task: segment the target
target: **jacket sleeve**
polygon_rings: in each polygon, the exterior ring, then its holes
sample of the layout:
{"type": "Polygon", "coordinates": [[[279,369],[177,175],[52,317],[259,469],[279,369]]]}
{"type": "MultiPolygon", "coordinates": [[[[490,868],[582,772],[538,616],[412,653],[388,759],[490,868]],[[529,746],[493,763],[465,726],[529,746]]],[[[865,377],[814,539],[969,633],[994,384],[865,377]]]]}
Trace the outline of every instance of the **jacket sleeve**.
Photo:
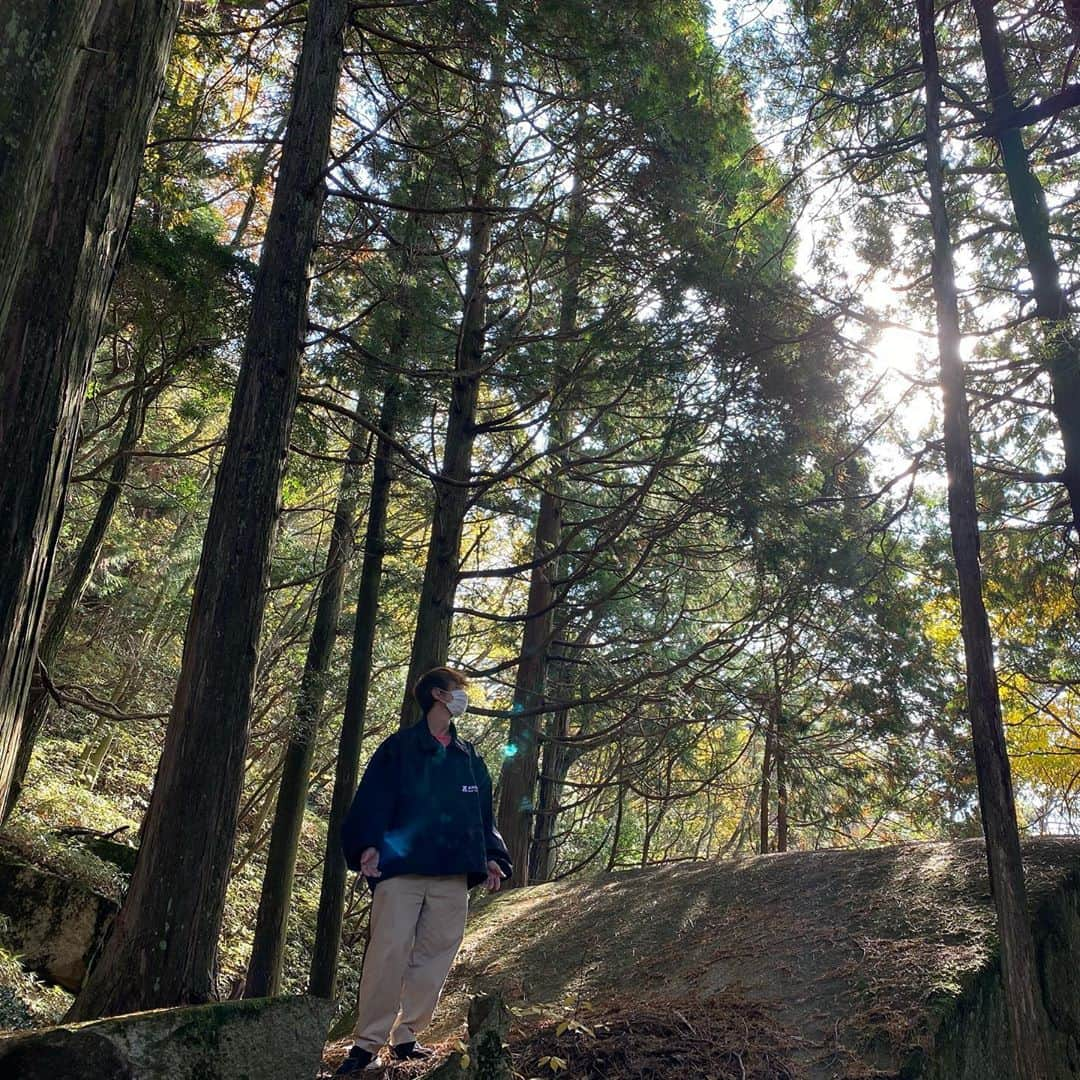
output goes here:
{"type": "Polygon", "coordinates": [[[486,856],[488,860],[496,862],[508,878],[512,872],[512,865],[506,844],[501,834],[495,826],[493,819],[493,809],[492,786],[490,775],[482,757],[474,751],[476,766],[476,775],[484,827],[486,856]]]}
{"type": "Polygon", "coordinates": [[[379,746],[368,763],[341,829],[341,842],[346,864],[354,871],[360,870],[360,859],[364,850],[373,846],[382,853],[382,841],[392,823],[398,784],[398,769],[400,749],[392,736],[379,746]]]}

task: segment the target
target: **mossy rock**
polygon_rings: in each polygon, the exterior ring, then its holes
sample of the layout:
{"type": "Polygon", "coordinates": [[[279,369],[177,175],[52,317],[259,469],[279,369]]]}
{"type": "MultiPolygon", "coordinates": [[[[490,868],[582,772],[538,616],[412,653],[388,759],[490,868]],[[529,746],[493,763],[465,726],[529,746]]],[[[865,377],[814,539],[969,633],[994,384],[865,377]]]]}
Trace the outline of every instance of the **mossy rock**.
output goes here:
{"type": "Polygon", "coordinates": [[[51,982],[73,992],[80,988],[90,962],[117,910],[117,903],[72,878],[66,878],[23,861],[5,848],[0,848],[0,912],[7,920],[6,944],[17,953],[27,969],[39,973],[51,982]]]}
{"type": "Polygon", "coordinates": [[[18,1034],[0,1042],[0,1080],[184,1080],[311,1080],[318,1070],[332,1006],[329,1001],[305,996],[235,1001],[152,1011],[18,1034]]]}

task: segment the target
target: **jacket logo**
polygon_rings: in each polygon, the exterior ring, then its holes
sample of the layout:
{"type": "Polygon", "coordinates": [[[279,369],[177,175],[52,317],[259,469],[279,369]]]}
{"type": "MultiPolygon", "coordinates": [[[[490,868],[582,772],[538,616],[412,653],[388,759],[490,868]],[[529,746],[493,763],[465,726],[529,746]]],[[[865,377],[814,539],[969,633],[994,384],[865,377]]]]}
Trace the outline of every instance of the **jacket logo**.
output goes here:
{"type": "Polygon", "coordinates": [[[478,793],[479,789],[477,785],[472,784],[470,785],[462,785],[462,793],[478,793]]]}

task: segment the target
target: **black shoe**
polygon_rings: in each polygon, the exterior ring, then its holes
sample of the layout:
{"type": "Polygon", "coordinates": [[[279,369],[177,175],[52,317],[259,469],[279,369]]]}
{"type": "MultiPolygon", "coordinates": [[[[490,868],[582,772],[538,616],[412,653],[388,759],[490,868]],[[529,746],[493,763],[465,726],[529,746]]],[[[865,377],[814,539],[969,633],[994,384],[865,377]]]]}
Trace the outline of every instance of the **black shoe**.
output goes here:
{"type": "Polygon", "coordinates": [[[391,1053],[396,1060],[428,1059],[434,1056],[435,1051],[416,1042],[412,1041],[391,1046],[391,1053]]]}
{"type": "Polygon", "coordinates": [[[334,1076],[344,1076],[356,1074],[366,1070],[376,1068],[375,1055],[368,1051],[354,1045],[350,1050],[348,1055],[336,1071],[334,1076]]]}

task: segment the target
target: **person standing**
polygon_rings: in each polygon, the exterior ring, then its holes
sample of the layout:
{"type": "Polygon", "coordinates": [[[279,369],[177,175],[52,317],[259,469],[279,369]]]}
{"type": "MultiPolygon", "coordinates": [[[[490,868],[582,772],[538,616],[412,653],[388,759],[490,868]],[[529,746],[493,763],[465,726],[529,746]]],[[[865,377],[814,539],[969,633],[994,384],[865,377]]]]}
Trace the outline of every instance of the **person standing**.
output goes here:
{"type": "Polygon", "coordinates": [[[416,1038],[429,1023],[464,934],[469,889],[482,883],[493,893],[512,870],[506,846],[493,822],[491,778],[484,762],[473,746],[458,736],[453,721],[468,709],[467,677],[452,668],[438,667],[424,674],[412,690],[425,719],[390,736],[378,747],[367,766],[342,829],[342,844],[347,865],[364,876],[373,891],[368,944],[363,961],[354,1044],[336,1075],[349,1075],[377,1067],[377,1054],[388,1041],[393,1059],[408,1060],[432,1055],[416,1038]]]}

